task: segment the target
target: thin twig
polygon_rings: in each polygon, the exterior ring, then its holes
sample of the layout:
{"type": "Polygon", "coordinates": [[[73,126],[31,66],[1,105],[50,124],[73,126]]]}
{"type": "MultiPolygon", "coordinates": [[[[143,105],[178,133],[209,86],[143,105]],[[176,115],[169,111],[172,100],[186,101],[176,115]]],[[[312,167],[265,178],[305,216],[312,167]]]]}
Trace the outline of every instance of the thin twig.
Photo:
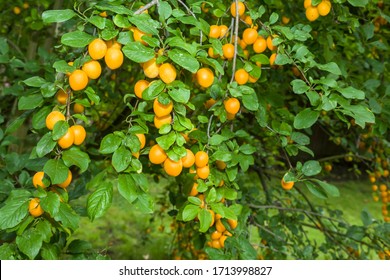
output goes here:
{"type": "Polygon", "coordinates": [[[210,135],[210,132],[212,120],[214,115],[211,115],[211,116],[208,123],[207,134],[209,141],[211,137],[210,135]]]}
{"type": "Polygon", "coordinates": [[[67,121],[71,118],[70,109],[71,97],[72,91],[71,93],[70,87],[67,91],[67,95],[66,108],[66,119],[67,121]]]}
{"type": "MultiPolygon", "coordinates": [[[[184,7],[185,7],[188,12],[197,20],[197,17],[196,16],[188,6],[182,1],[180,0],[176,0],[184,7]]],[[[200,30],[200,45],[202,45],[203,37],[203,33],[201,29],[200,30]]]]}
{"type": "Polygon", "coordinates": [[[153,0],[147,4],[136,11],[133,13],[136,15],[138,15],[145,11],[151,7],[158,4],[159,0],[153,0]]]}
{"type": "Polygon", "coordinates": [[[235,20],[234,37],[235,38],[234,43],[234,52],[232,70],[232,75],[230,83],[233,83],[235,75],[236,64],[237,56],[238,35],[239,21],[239,13],[238,4],[238,0],[235,0],[236,10],[235,20]]]}

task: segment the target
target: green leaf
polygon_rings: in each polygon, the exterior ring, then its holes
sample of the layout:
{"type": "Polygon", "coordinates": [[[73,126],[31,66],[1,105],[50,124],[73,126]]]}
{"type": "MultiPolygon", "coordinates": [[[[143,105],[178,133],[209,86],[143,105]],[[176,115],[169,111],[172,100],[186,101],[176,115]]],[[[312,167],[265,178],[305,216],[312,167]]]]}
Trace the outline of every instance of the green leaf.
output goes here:
{"type": "Polygon", "coordinates": [[[145,46],[142,43],[138,42],[131,42],[122,48],[122,50],[125,56],[137,63],[143,63],[148,61],[154,58],[155,54],[153,49],[145,46]]]}
{"type": "Polygon", "coordinates": [[[190,204],[189,204],[184,207],[182,215],[183,221],[190,221],[196,218],[198,214],[201,209],[198,205],[190,204]]]}
{"type": "Polygon", "coordinates": [[[43,98],[41,94],[32,94],[34,95],[22,96],[20,97],[18,101],[18,109],[21,110],[29,110],[34,109],[42,105],[43,101],[43,98]]]}
{"type": "Polygon", "coordinates": [[[100,101],[100,99],[99,95],[97,95],[93,88],[89,87],[87,87],[87,88],[84,92],[87,94],[88,98],[92,101],[97,105],[99,105],[100,101]]]}
{"type": "Polygon", "coordinates": [[[60,199],[59,195],[53,192],[47,192],[47,193],[46,197],[42,197],[40,200],[40,204],[42,208],[45,212],[47,212],[53,217],[58,213],[60,205],[60,199]]]}
{"type": "Polygon", "coordinates": [[[294,128],[299,129],[303,129],[311,127],[317,120],[320,114],[320,112],[318,111],[313,111],[312,109],[308,108],[305,109],[297,114],[294,119],[294,128]]]}
{"type": "Polygon", "coordinates": [[[365,98],[365,93],[362,91],[352,87],[349,87],[345,88],[338,88],[337,91],[341,93],[345,98],[351,99],[355,99],[364,100],[365,98]]]}
{"type": "Polygon", "coordinates": [[[56,72],[63,73],[72,73],[75,69],[76,71],[76,67],[74,66],[69,65],[65,60],[59,60],[61,61],[57,61],[53,64],[53,68],[57,69],[56,70],[56,72]]]}
{"type": "Polygon", "coordinates": [[[348,0],[348,1],[352,6],[359,7],[365,7],[369,2],[369,0],[348,0]]]}
{"type": "Polygon", "coordinates": [[[254,153],[255,151],[256,153],[256,148],[253,146],[249,144],[245,144],[241,146],[240,145],[239,151],[244,154],[249,155],[254,153]]]}
{"type": "Polygon", "coordinates": [[[42,247],[41,248],[41,252],[40,254],[44,260],[58,260],[59,258],[60,251],[57,245],[44,243],[42,247]]]}
{"type": "Polygon", "coordinates": [[[47,115],[51,112],[52,108],[48,106],[42,108],[37,112],[35,113],[32,119],[32,124],[34,129],[41,129],[45,127],[46,127],[46,119],[47,115]]]}
{"type": "Polygon", "coordinates": [[[367,209],[363,209],[361,213],[361,218],[364,225],[365,226],[367,227],[373,223],[373,219],[371,215],[367,209]]]}
{"type": "Polygon", "coordinates": [[[67,179],[69,170],[67,166],[64,163],[62,159],[49,159],[44,166],[43,170],[45,174],[47,174],[50,178],[52,184],[59,184],[63,182],[67,179]]]}
{"type": "Polygon", "coordinates": [[[314,184],[309,181],[305,181],[304,183],[306,187],[307,187],[310,192],[311,193],[318,198],[323,199],[327,199],[328,197],[326,193],[323,189],[318,187],[318,186],[314,184]]]}
{"type": "Polygon", "coordinates": [[[204,208],[198,212],[198,216],[197,214],[200,224],[199,232],[206,232],[210,227],[212,221],[212,217],[210,212],[204,208]]]}
{"type": "Polygon", "coordinates": [[[216,134],[212,136],[209,141],[210,145],[216,146],[219,145],[223,142],[228,140],[228,138],[224,136],[217,134],[216,134]]]}
{"type": "Polygon", "coordinates": [[[59,139],[67,133],[69,129],[69,125],[66,121],[60,120],[54,126],[52,133],[52,139],[55,141],[59,140],[59,139]]]}
{"type": "Polygon", "coordinates": [[[100,153],[105,154],[110,154],[114,152],[114,151],[118,149],[122,142],[122,139],[118,136],[112,133],[107,135],[102,139],[100,146],[100,150],[99,148],[100,153]]]}
{"type": "Polygon", "coordinates": [[[327,194],[328,196],[335,197],[339,197],[340,195],[338,188],[335,186],[326,182],[316,179],[309,179],[319,185],[327,194]]]}
{"type": "Polygon", "coordinates": [[[165,88],[165,83],[160,80],[156,80],[152,82],[151,82],[148,87],[144,90],[142,94],[142,98],[145,100],[154,100],[165,88]]]}
{"type": "Polygon", "coordinates": [[[95,218],[97,218],[103,216],[110,206],[112,202],[113,192],[113,187],[111,183],[109,182],[102,182],[100,187],[99,187],[88,197],[87,206],[87,210],[88,216],[92,222],[95,218]]]}
{"type": "Polygon", "coordinates": [[[92,245],[88,242],[83,240],[77,239],[75,240],[74,240],[69,244],[68,248],[67,248],[70,253],[75,254],[82,254],[87,252],[92,249],[92,245]]]}
{"type": "Polygon", "coordinates": [[[129,28],[131,25],[126,16],[125,16],[118,14],[116,15],[115,15],[113,19],[113,23],[118,27],[123,28],[129,28]]]}
{"type": "Polygon", "coordinates": [[[76,16],[76,14],[73,10],[67,9],[63,9],[65,10],[52,10],[44,11],[42,14],[42,19],[44,23],[64,22],[76,16]]]}
{"type": "Polygon", "coordinates": [[[18,247],[21,252],[28,256],[28,258],[32,260],[33,259],[37,256],[42,246],[42,238],[39,232],[33,228],[31,228],[25,231],[24,231],[22,235],[16,237],[16,243],[18,247]]]}
{"type": "Polygon", "coordinates": [[[171,98],[175,101],[180,103],[184,103],[185,104],[189,102],[191,92],[190,91],[190,90],[183,88],[174,88],[170,90],[169,89],[168,93],[171,98]]]}
{"type": "Polygon", "coordinates": [[[137,198],[138,196],[136,183],[132,176],[128,174],[120,174],[118,178],[118,190],[122,197],[124,197],[129,203],[133,203],[137,198]]]}
{"type": "Polygon", "coordinates": [[[160,27],[160,23],[152,19],[151,18],[148,14],[141,14],[139,15],[135,15],[129,18],[130,22],[134,24],[139,29],[144,32],[149,34],[158,35],[158,34],[160,27]]]}
{"type": "Polygon", "coordinates": [[[278,65],[283,65],[290,64],[294,61],[285,54],[278,54],[276,57],[275,64],[278,65]]]}
{"type": "Polygon", "coordinates": [[[145,193],[139,195],[137,201],[136,199],[135,205],[142,213],[147,214],[153,213],[154,209],[154,202],[152,196],[145,193]]]}
{"type": "Polygon", "coordinates": [[[329,62],[331,63],[323,64],[317,64],[317,67],[321,70],[323,70],[331,73],[335,75],[342,75],[342,73],[338,65],[334,62],[329,62]]]}
{"type": "Polygon", "coordinates": [[[259,104],[258,99],[256,93],[253,93],[248,95],[246,94],[242,96],[242,101],[245,108],[251,111],[257,111],[259,107],[259,104]]]}
{"type": "Polygon", "coordinates": [[[10,195],[6,201],[4,206],[0,210],[0,230],[3,230],[17,226],[28,214],[28,207],[31,194],[24,190],[13,190],[10,195]]]}
{"type": "Polygon", "coordinates": [[[87,20],[89,21],[89,22],[94,25],[100,29],[104,29],[106,25],[106,18],[104,18],[100,16],[93,16],[87,20]]]}
{"type": "Polygon", "coordinates": [[[67,167],[70,167],[74,165],[80,168],[80,173],[82,173],[86,171],[91,161],[89,157],[88,153],[81,151],[79,147],[71,147],[70,149],[64,150],[62,154],[62,158],[64,162],[67,167]]]}
{"type": "Polygon", "coordinates": [[[174,62],[185,69],[193,73],[197,72],[200,66],[198,60],[189,54],[180,50],[176,49],[175,49],[168,51],[168,57],[174,62]]]}
{"type": "Polygon", "coordinates": [[[156,142],[159,144],[162,149],[167,150],[175,143],[176,139],[176,133],[173,131],[169,133],[169,134],[161,136],[157,138],[156,137],[156,142]]]}
{"type": "Polygon", "coordinates": [[[124,171],[129,165],[131,161],[132,157],[131,152],[123,145],[122,144],[119,148],[114,151],[112,158],[112,164],[115,169],[118,173],[124,171]]]}
{"type": "Polygon", "coordinates": [[[133,14],[132,10],[131,10],[127,8],[122,5],[115,4],[115,5],[108,4],[107,2],[99,1],[99,5],[95,5],[94,7],[102,11],[110,11],[116,14],[132,15],[133,14]],[[103,4],[100,4],[101,3],[103,4]]]}
{"type": "Polygon", "coordinates": [[[73,210],[69,204],[65,203],[60,203],[60,206],[58,212],[53,218],[57,221],[62,223],[63,227],[68,228],[74,231],[78,228],[80,216],[73,210]]]}
{"type": "Polygon", "coordinates": [[[291,84],[293,88],[293,92],[297,94],[301,94],[307,92],[310,88],[304,81],[299,79],[296,79],[292,81],[291,84]]]}
{"type": "Polygon", "coordinates": [[[305,162],[302,168],[302,171],[305,176],[313,176],[318,174],[321,172],[322,168],[319,162],[314,160],[310,160],[306,162],[305,162]]]}
{"type": "Polygon", "coordinates": [[[279,15],[277,13],[273,12],[270,17],[269,22],[270,25],[274,24],[275,23],[276,23],[279,18],[279,15]]]}
{"type": "Polygon", "coordinates": [[[158,6],[158,14],[165,20],[167,20],[172,14],[172,9],[168,2],[163,1],[162,0],[158,6]]]}
{"type": "Polygon", "coordinates": [[[61,43],[64,45],[76,48],[82,48],[88,45],[91,41],[95,39],[93,36],[81,31],[72,31],[74,32],[65,33],[61,38],[61,43]]]}
{"type": "Polygon", "coordinates": [[[52,132],[48,132],[41,138],[37,144],[36,148],[36,152],[38,156],[38,157],[42,157],[49,153],[54,149],[57,144],[57,142],[52,139],[52,132]]]}
{"type": "Polygon", "coordinates": [[[216,160],[218,160],[226,162],[230,161],[232,158],[232,154],[228,151],[218,150],[211,156],[216,160]]]}
{"type": "Polygon", "coordinates": [[[8,244],[10,243],[3,243],[0,247],[0,260],[16,260],[15,256],[16,254],[16,246],[14,243],[8,244]]]}
{"type": "Polygon", "coordinates": [[[29,78],[23,81],[27,86],[34,87],[40,87],[46,83],[48,82],[44,79],[38,76],[34,76],[34,77],[29,78]]]}

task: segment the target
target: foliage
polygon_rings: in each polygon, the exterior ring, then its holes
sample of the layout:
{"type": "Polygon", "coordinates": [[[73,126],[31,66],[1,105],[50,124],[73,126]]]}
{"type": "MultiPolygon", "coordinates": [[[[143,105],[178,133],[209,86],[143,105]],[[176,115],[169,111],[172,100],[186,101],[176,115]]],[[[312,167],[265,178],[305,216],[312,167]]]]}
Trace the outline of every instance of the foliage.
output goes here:
{"type": "MultiPolygon", "coordinates": [[[[150,178],[171,177],[172,184],[166,188],[170,202],[168,214],[177,220],[178,227],[193,245],[183,257],[220,259],[291,258],[314,259],[321,253],[332,259],[371,258],[374,251],[382,258],[389,258],[389,224],[388,157],[390,149],[388,139],[390,101],[388,38],[389,6],[380,1],[342,0],[332,1],[330,14],[311,22],[304,18],[304,4],[293,1],[245,1],[245,14],[231,13],[230,7],[239,1],[153,1],[147,4],[139,1],[89,1],[62,6],[57,0],[52,7],[47,0],[35,6],[25,3],[16,9],[8,3],[0,6],[8,15],[1,18],[0,59],[2,76],[1,97],[0,162],[1,166],[0,257],[6,259],[102,258],[92,252],[88,243],[70,238],[78,227],[80,216],[87,216],[93,221],[104,215],[111,206],[114,195],[120,195],[146,215],[154,213],[158,199],[151,191],[150,178]],[[320,176],[331,171],[333,163],[342,159],[358,174],[365,169],[373,184],[374,198],[382,203],[383,221],[375,220],[364,210],[361,215],[363,226],[350,225],[343,220],[339,211],[317,207],[307,197],[303,189],[322,199],[338,196],[339,190],[320,176]],[[317,136],[322,130],[339,150],[320,159],[317,154],[327,148],[317,136]],[[325,243],[316,244],[304,233],[309,226],[320,231],[326,236],[325,243]],[[254,171],[261,182],[261,188],[254,184],[240,184],[241,178],[254,171]],[[39,198],[42,215],[29,214],[31,198],[39,198]],[[208,33],[213,25],[228,27],[227,33],[215,37],[208,33]],[[251,245],[248,236],[253,226],[263,240],[251,245]],[[256,30],[254,39],[266,47],[260,52],[245,34],[256,30]],[[147,80],[147,86],[139,97],[134,88],[138,80],[147,80]],[[266,178],[276,174],[284,186],[269,186],[266,178]],[[91,43],[98,37],[105,42],[101,48],[94,50],[91,43]],[[87,70],[86,65],[94,57],[100,67],[87,70]],[[85,127],[86,135],[74,133],[76,124],[85,127]],[[43,179],[32,178],[39,171],[45,172],[43,179]],[[77,204],[84,195],[88,197],[84,205],[77,204]],[[51,111],[61,111],[55,119],[51,111]]],[[[316,7],[323,1],[313,0],[311,5],[316,7]]]]}

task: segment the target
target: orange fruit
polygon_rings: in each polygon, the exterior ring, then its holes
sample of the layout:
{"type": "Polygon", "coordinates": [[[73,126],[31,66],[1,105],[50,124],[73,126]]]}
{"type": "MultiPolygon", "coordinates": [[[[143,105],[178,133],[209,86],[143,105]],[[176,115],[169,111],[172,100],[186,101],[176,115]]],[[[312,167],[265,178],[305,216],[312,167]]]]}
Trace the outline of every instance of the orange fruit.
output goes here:
{"type": "Polygon", "coordinates": [[[388,187],[384,184],[380,184],[379,189],[381,192],[386,192],[387,188],[388,187]]]}
{"type": "Polygon", "coordinates": [[[142,67],[143,67],[143,70],[146,77],[151,78],[156,78],[159,74],[159,67],[156,63],[156,59],[154,58],[144,63],[142,67]]]}
{"type": "Polygon", "coordinates": [[[151,37],[151,35],[144,32],[143,32],[137,28],[134,28],[133,32],[133,36],[134,40],[139,42],[146,46],[148,45],[142,38],[143,36],[147,36],[151,37]]]}
{"type": "Polygon", "coordinates": [[[230,98],[224,101],[224,106],[227,113],[236,115],[240,109],[240,103],[238,99],[233,97],[234,98],[230,98]]]}
{"type": "Polygon", "coordinates": [[[219,240],[212,240],[210,244],[211,247],[217,249],[223,248],[222,247],[220,243],[219,240]]]}
{"type": "Polygon", "coordinates": [[[196,173],[199,178],[202,179],[207,179],[210,173],[210,170],[208,165],[201,167],[197,167],[196,169],[196,173]]]}
{"type": "Polygon", "coordinates": [[[268,36],[266,42],[267,42],[267,46],[269,50],[273,51],[277,49],[277,47],[273,45],[272,41],[274,37],[277,37],[274,35],[272,36],[268,36]]]}
{"type": "Polygon", "coordinates": [[[319,18],[319,13],[317,7],[313,7],[311,6],[306,9],[306,18],[310,21],[312,22],[319,18]]]}
{"type": "Polygon", "coordinates": [[[69,94],[65,93],[61,88],[57,93],[56,96],[57,101],[62,105],[65,105],[67,103],[68,95],[69,94]]]}
{"type": "Polygon", "coordinates": [[[188,149],[186,149],[187,153],[182,159],[181,157],[182,164],[184,168],[189,168],[194,165],[195,161],[195,157],[192,151],[188,149]]]}
{"type": "Polygon", "coordinates": [[[78,113],[80,114],[84,112],[85,108],[84,106],[78,103],[75,103],[73,107],[74,114],[75,113],[77,114],[78,113]]]}
{"type": "Polygon", "coordinates": [[[72,146],[74,142],[75,137],[72,129],[69,128],[65,135],[60,138],[57,143],[62,149],[66,149],[72,146]]]}
{"type": "Polygon", "coordinates": [[[146,138],[144,134],[136,134],[136,135],[140,142],[140,149],[143,149],[145,147],[146,143],[146,138]]]}
{"type": "Polygon", "coordinates": [[[63,188],[67,188],[70,184],[72,180],[72,174],[70,170],[68,172],[68,176],[65,181],[57,185],[60,187],[63,188]]]}
{"type": "Polygon", "coordinates": [[[32,180],[33,182],[34,187],[38,188],[39,187],[45,188],[48,186],[44,184],[43,180],[44,176],[44,172],[42,171],[40,171],[35,173],[32,180]]]}
{"type": "Polygon", "coordinates": [[[234,79],[239,85],[243,85],[247,83],[249,78],[249,76],[248,72],[245,71],[245,69],[238,69],[235,73],[234,79]]]}
{"type": "Polygon", "coordinates": [[[212,58],[218,58],[219,55],[215,54],[214,55],[214,50],[211,46],[208,50],[208,55],[212,58]]]}
{"type": "Polygon", "coordinates": [[[19,15],[21,12],[21,8],[17,6],[13,8],[13,11],[15,15],[19,15]]]}
{"type": "Polygon", "coordinates": [[[159,117],[163,117],[168,115],[172,112],[173,108],[173,104],[171,100],[169,103],[170,104],[165,105],[159,102],[157,97],[154,101],[153,105],[153,109],[156,116],[159,117]]]}
{"type": "Polygon", "coordinates": [[[224,235],[222,235],[219,240],[220,244],[223,249],[225,241],[226,240],[228,236],[224,235]]]}
{"type": "Polygon", "coordinates": [[[234,120],[236,115],[237,114],[233,114],[227,113],[227,120],[234,120]]]}
{"type": "Polygon", "coordinates": [[[88,77],[86,73],[82,70],[76,69],[78,70],[73,71],[69,77],[69,84],[72,89],[76,91],[83,90],[88,84],[88,77]]]}
{"type": "Polygon", "coordinates": [[[203,167],[207,165],[209,161],[209,157],[207,153],[203,151],[198,151],[195,155],[195,165],[198,167],[203,167]]]}
{"type": "Polygon", "coordinates": [[[29,212],[33,217],[37,217],[41,216],[44,212],[40,205],[40,199],[38,198],[34,198],[30,200],[29,205],[29,212]]]}
{"type": "Polygon", "coordinates": [[[235,17],[236,17],[237,9],[238,6],[238,15],[241,17],[245,12],[245,5],[241,2],[239,1],[237,6],[235,1],[234,0],[230,7],[230,11],[232,16],[235,17]]]}
{"type": "Polygon", "coordinates": [[[159,68],[159,76],[162,81],[167,84],[169,84],[173,82],[176,78],[177,75],[175,67],[172,64],[168,63],[163,63],[159,68]]]}
{"type": "Polygon", "coordinates": [[[154,119],[154,124],[157,129],[159,129],[165,124],[170,124],[172,121],[172,117],[171,115],[168,115],[160,117],[155,116],[154,119]]]}
{"type": "Polygon", "coordinates": [[[108,16],[106,11],[102,11],[104,12],[99,13],[99,16],[106,18],[108,16]]]}
{"type": "Polygon", "coordinates": [[[282,23],[286,25],[287,24],[289,23],[291,19],[285,16],[282,16],[282,23]]]}
{"type": "Polygon", "coordinates": [[[214,80],[214,73],[208,68],[201,68],[197,71],[196,75],[196,79],[198,83],[201,87],[207,88],[211,86],[213,84],[214,80]]]}
{"type": "Polygon", "coordinates": [[[209,209],[208,208],[208,212],[211,214],[211,218],[210,227],[213,226],[213,225],[215,221],[215,212],[213,210],[209,209]]]}
{"type": "Polygon", "coordinates": [[[304,0],[304,8],[306,9],[312,5],[312,4],[311,0],[304,0]]]}
{"type": "Polygon", "coordinates": [[[252,26],[253,22],[252,17],[251,19],[250,15],[246,15],[244,19],[244,21],[247,25],[252,26]]]}
{"type": "Polygon", "coordinates": [[[376,185],[372,185],[372,191],[374,191],[374,192],[378,190],[378,186],[376,185]]]}
{"type": "Polygon", "coordinates": [[[217,219],[215,224],[216,230],[222,233],[226,230],[226,228],[221,221],[221,219],[217,219]]]}
{"type": "Polygon", "coordinates": [[[114,48],[112,47],[108,49],[104,58],[106,64],[109,69],[114,70],[118,68],[122,65],[124,60],[124,56],[121,50],[116,48],[114,48]]]}
{"type": "Polygon", "coordinates": [[[211,25],[210,28],[209,37],[212,38],[219,38],[221,34],[221,30],[219,26],[217,25],[211,25]]]}
{"type": "Polygon", "coordinates": [[[331,2],[329,1],[325,1],[323,0],[319,5],[318,3],[317,9],[320,16],[324,16],[328,15],[331,9],[331,2]]]}
{"type": "Polygon", "coordinates": [[[65,121],[65,117],[61,112],[57,111],[52,111],[51,114],[50,112],[46,118],[46,126],[49,130],[53,130],[54,127],[57,122],[61,120],[65,121]]]}
{"type": "Polygon", "coordinates": [[[134,87],[134,91],[136,96],[141,99],[142,99],[142,94],[145,89],[149,86],[149,82],[145,80],[141,80],[137,81],[134,87]]]}
{"type": "Polygon", "coordinates": [[[234,45],[230,43],[229,43],[222,45],[223,55],[224,57],[229,60],[233,58],[234,56],[234,45]]]}
{"type": "Polygon", "coordinates": [[[228,36],[228,30],[229,28],[225,25],[221,25],[219,26],[220,32],[220,37],[218,38],[224,38],[222,37],[228,36]]]}
{"type": "Polygon", "coordinates": [[[151,163],[156,164],[160,164],[164,162],[167,158],[167,156],[164,150],[157,144],[156,144],[150,149],[149,154],[149,159],[151,163]]]}
{"type": "Polygon", "coordinates": [[[189,196],[196,196],[198,193],[198,189],[197,191],[198,184],[196,183],[194,183],[192,188],[189,194],[189,196]]]}
{"type": "Polygon", "coordinates": [[[257,82],[258,78],[252,77],[254,76],[249,75],[248,81],[249,83],[253,83],[257,82]]]}
{"type": "Polygon", "coordinates": [[[105,42],[101,39],[97,38],[98,39],[94,39],[88,46],[88,52],[92,59],[97,60],[103,58],[106,54],[107,50],[107,46],[105,42]]]}
{"type": "Polygon", "coordinates": [[[86,137],[86,132],[84,127],[80,125],[74,125],[70,127],[70,130],[73,132],[74,138],[73,144],[77,145],[81,145],[84,141],[86,137]]]}
{"type": "Polygon", "coordinates": [[[205,108],[208,109],[212,107],[216,102],[216,100],[212,98],[208,99],[204,104],[205,108]]]}
{"type": "Polygon", "coordinates": [[[211,234],[211,238],[212,240],[216,240],[220,239],[221,235],[222,237],[222,232],[220,232],[216,230],[217,231],[215,231],[211,234]]]}
{"type": "Polygon", "coordinates": [[[238,221],[236,220],[231,219],[227,219],[228,224],[230,225],[231,229],[235,229],[237,227],[238,223],[238,221]]]}
{"type": "Polygon", "coordinates": [[[244,41],[245,40],[240,40],[238,43],[238,44],[244,51],[246,49],[247,45],[244,41]]]}
{"type": "Polygon", "coordinates": [[[289,182],[284,181],[284,178],[282,178],[281,183],[283,189],[287,190],[291,190],[293,188],[294,184],[294,182],[293,181],[289,182]]]}
{"type": "Polygon", "coordinates": [[[267,43],[263,36],[258,36],[256,40],[253,44],[253,49],[255,53],[261,53],[265,51],[267,47],[267,43]]]}
{"type": "Polygon", "coordinates": [[[252,45],[256,40],[258,36],[258,31],[252,28],[246,28],[243,33],[242,38],[243,36],[243,41],[248,45],[252,45]]]}
{"type": "Polygon", "coordinates": [[[224,161],[218,160],[217,159],[216,164],[217,168],[220,170],[224,170],[226,167],[226,163],[224,161]]]}
{"type": "Polygon", "coordinates": [[[90,79],[97,79],[101,74],[102,70],[101,66],[99,62],[95,60],[91,60],[91,61],[85,63],[82,67],[82,69],[87,75],[90,79]]]}
{"type": "Polygon", "coordinates": [[[271,55],[269,59],[271,67],[272,66],[276,63],[275,62],[277,54],[276,53],[274,53],[272,54],[271,55]]]}
{"type": "Polygon", "coordinates": [[[182,162],[181,160],[177,161],[174,161],[169,158],[167,158],[164,162],[164,169],[166,173],[170,176],[176,177],[176,176],[180,175],[181,172],[183,167],[182,162]]]}

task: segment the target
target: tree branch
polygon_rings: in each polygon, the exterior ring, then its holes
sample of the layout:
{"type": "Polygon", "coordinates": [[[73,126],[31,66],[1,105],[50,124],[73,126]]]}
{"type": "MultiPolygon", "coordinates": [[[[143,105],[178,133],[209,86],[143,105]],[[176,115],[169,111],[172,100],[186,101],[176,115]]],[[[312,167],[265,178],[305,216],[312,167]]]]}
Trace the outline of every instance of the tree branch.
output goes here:
{"type": "Polygon", "coordinates": [[[136,15],[138,15],[145,11],[151,7],[158,4],[159,0],[153,0],[147,4],[136,11],[133,13],[136,15]]]}
{"type": "MultiPolygon", "coordinates": [[[[188,12],[196,19],[198,18],[196,16],[192,11],[183,1],[179,0],[176,0],[184,7],[185,7],[188,12]]],[[[200,45],[202,45],[203,37],[203,33],[201,29],[200,30],[200,45]]]]}

